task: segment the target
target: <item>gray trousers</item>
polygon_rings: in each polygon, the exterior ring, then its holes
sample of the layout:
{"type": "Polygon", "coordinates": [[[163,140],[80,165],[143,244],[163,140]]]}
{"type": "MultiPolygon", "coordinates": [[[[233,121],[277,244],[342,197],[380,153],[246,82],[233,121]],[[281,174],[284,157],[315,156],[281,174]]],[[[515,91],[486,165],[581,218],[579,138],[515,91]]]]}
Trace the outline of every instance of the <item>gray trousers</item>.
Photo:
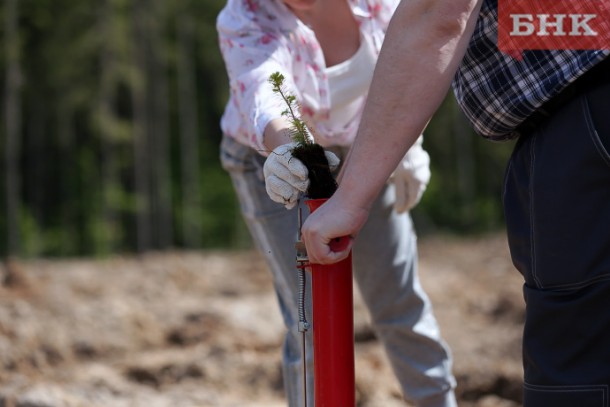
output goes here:
{"type": "MultiPolygon", "coordinates": [[[[451,371],[451,356],[441,337],[429,300],[418,281],[416,237],[409,214],[398,215],[393,209],[394,195],[393,187],[388,186],[374,205],[367,223],[359,235],[353,250],[353,270],[358,289],[368,309],[374,330],[384,347],[406,398],[420,406],[457,406],[454,394],[455,380],[451,371]]],[[[280,308],[287,330],[283,350],[284,387],[291,407],[303,406],[302,382],[301,335],[298,331],[297,289],[298,285],[294,245],[297,235],[297,209],[288,210],[270,199],[265,190],[262,168],[265,158],[251,149],[225,136],[221,148],[222,165],[230,173],[241,207],[242,213],[254,241],[265,258],[271,271],[280,308]]],[[[308,360],[308,404],[313,406],[313,362],[308,360]]],[[[310,331],[307,343],[308,358],[313,356],[310,331]]],[[[308,307],[308,319],[311,320],[311,303],[308,307]]]]}

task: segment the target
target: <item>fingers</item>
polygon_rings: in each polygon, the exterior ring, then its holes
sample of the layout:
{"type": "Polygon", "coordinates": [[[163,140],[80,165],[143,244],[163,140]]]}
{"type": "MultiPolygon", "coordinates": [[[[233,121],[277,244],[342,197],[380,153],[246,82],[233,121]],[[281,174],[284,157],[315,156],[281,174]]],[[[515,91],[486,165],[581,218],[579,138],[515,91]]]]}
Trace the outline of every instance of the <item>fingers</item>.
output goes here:
{"type": "Polygon", "coordinates": [[[283,145],[274,150],[273,154],[269,156],[268,160],[271,159],[278,163],[276,171],[280,166],[286,168],[296,179],[304,180],[308,178],[308,171],[304,164],[299,160],[293,156],[291,151],[292,145],[283,145]]]}
{"type": "Polygon", "coordinates": [[[410,210],[418,204],[426,188],[431,176],[429,165],[430,161],[428,153],[421,147],[421,140],[411,148],[397,167],[392,176],[392,180],[395,186],[396,198],[394,206],[397,213],[402,213],[410,210]]]}
{"type": "Polygon", "coordinates": [[[297,204],[297,199],[294,199],[284,204],[284,207],[288,210],[293,209],[297,204]]]}
{"type": "Polygon", "coordinates": [[[335,263],[346,258],[352,249],[355,237],[366,220],[367,212],[359,209],[356,213],[345,209],[344,205],[332,197],[308,216],[302,227],[302,236],[306,246],[310,264],[328,264],[335,263]]]}
{"type": "MultiPolygon", "coordinates": [[[[274,178],[282,181],[298,191],[305,192],[309,186],[309,180],[307,174],[303,177],[294,174],[291,169],[281,165],[275,167],[272,174],[268,174],[270,175],[266,178],[274,178]]],[[[305,170],[306,174],[307,172],[306,168],[305,170]]]]}
{"type": "Polygon", "coordinates": [[[271,199],[276,202],[283,204],[288,209],[293,208],[296,204],[300,192],[305,192],[309,187],[308,171],[304,164],[299,160],[293,157],[291,151],[292,145],[288,144],[277,147],[267,159],[264,164],[263,169],[266,190],[271,199]]]}
{"type": "Polygon", "coordinates": [[[333,153],[331,151],[325,150],[324,153],[328,162],[329,167],[331,171],[332,171],[336,170],[340,163],[340,159],[333,153]]]}
{"type": "Polygon", "coordinates": [[[395,192],[395,199],[394,208],[397,213],[402,213],[408,210],[409,194],[409,190],[406,185],[403,179],[399,176],[395,176],[394,180],[395,192]]]}
{"type": "MultiPolygon", "coordinates": [[[[276,202],[284,205],[287,209],[291,209],[295,206],[299,196],[299,190],[283,180],[273,175],[266,178],[265,183],[266,191],[271,199],[276,202]]],[[[306,190],[308,185],[304,186],[306,190]]],[[[305,184],[308,184],[308,179],[305,184]]]]}
{"type": "Polygon", "coordinates": [[[414,182],[412,186],[409,188],[410,192],[410,201],[407,210],[410,210],[419,204],[424,193],[426,189],[427,185],[426,183],[418,182],[414,182]]]}
{"type": "Polygon", "coordinates": [[[274,176],[282,180],[303,192],[307,189],[309,181],[308,176],[308,171],[304,164],[298,159],[293,157],[291,151],[291,145],[282,145],[274,150],[264,163],[263,170],[265,179],[274,176]]]}
{"type": "Polygon", "coordinates": [[[342,240],[342,244],[333,245],[333,239],[326,241],[320,239],[315,236],[309,235],[307,238],[303,237],[308,250],[308,256],[310,264],[332,264],[340,261],[348,257],[353,245],[353,239],[348,237],[340,238],[342,240]]]}

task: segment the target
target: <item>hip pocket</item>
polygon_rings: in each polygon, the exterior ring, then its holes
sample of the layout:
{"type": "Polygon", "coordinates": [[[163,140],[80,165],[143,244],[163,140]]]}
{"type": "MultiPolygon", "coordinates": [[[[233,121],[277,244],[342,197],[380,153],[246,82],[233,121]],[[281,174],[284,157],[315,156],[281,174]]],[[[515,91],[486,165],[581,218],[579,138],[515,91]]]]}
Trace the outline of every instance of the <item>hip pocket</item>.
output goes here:
{"type": "Polygon", "coordinates": [[[224,136],[221,141],[220,148],[220,159],[223,169],[229,172],[256,172],[259,179],[263,180],[263,174],[262,170],[265,158],[258,154],[255,150],[248,146],[242,144],[230,137],[224,136]]]}
{"type": "Polygon", "coordinates": [[[535,134],[528,137],[521,147],[515,150],[507,175],[504,201],[511,253],[516,266],[524,274],[527,283],[538,288],[553,289],[572,289],[585,286],[599,280],[610,279],[610,234],[607,229],[610,222],[610,161],[593,119],[587,98],[583,96],[574,100],[564,107],[535,134]]]}
{"type": "Polygon", "coordinates": [[[610,169],[610,121],[608,117],[608,111],[610,107],[610,84],[604,84],[604,85],[589,92],[583,99],[582,104],[583,114],[587,123],[589,134],[601,158],[610,169]]]}
{"type": "Polygon", "coordinates": [[[524,383],[524,407],[540,407],[544,406],[555,407],[608,407],[608,387],[605,385],[587,385],[565,386],[544,386],[532,385],[524,383]]]}

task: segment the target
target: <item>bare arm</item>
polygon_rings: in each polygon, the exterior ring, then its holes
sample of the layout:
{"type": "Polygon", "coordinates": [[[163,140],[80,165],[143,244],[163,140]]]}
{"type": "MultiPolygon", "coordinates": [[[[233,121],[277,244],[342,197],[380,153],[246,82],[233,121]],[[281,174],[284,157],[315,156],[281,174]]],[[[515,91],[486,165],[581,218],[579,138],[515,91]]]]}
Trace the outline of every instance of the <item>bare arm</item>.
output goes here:
{"type": "Polygon", "coordinates": [[[290,143],[292,140],[290,134],[290,123],[286,118],[282,117],[282,118],[275,119],[269,122],[265,128],[263,142],[268,152],[269,151],[272,151],[277,147],[284,144],[290,143]]]}
{"type": "Polygon", "coordinates": [[[388,178],[408,149],[413,144],[443,100],[464,54],[473,31],[482,0],[403,0],[397,9],[390,23],[377,65],[358,134],[345,165],[339,188],[330,200],[310,216],[303,227],[303,233],[310,261],[322,264],[335,262],[347,256],[350,247],[342,252],[331,252],[327,244],[332,238],[340,236],[356,236],[368,216],[368,211],[388,178]]]}

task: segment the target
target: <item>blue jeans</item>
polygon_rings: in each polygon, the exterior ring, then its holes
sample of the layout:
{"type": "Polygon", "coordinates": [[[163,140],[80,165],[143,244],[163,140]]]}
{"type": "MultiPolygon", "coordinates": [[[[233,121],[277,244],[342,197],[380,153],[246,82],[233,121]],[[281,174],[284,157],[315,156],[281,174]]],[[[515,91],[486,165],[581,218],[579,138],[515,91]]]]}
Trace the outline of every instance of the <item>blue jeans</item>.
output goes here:
{"type": "Polygon", "coordinates": [[[508,237],[513,262],[525,278],[524,291],[526,314],[523,342],[524,384],[524,407],[600,407],[609,405],[610,367],[610,84],[605,84],[580,95],[565,105],[535,131],[520,138],[507,168],[504,201],[508,237]]]}
{"type": "MultiPolygon", "coordinates": [[[[419,406],[457,406],[454,394],[455,380],[451,372],[451,359],[449,351],[442,339],[428,298],[420,285],[417,273],[416,237],[408,214],[398,215],[393,211],[393,188],[388,187],[377,201],[353,249],[353,269],[355,281],[369,312],[375,332],[383,344],[406,397],[419,406]]],[[[230,174],[241,206],[241,210],[254,241],[265,258],[272,273],[279,305],[287,331],[283,349],[284,386],[290,407],[303,406],[302,382],[301,335],[298,331],[296,254],[294,249],[297,233],[297,209],[287,210],[281,205],[271,201],[265,190],[262,168],[265,159],[253,150],[225,136],[221,148],[222,165],[230,174]]],[[[313,405],[313,373],[311,333],[309,331],[307,343],[308,369],[308,404],[313,405]]],[[[307,303],[308,318],[311,322],[311,303],[307,303]]],[[[342,151],[336,151],[341,156],[342,151]]]]}

